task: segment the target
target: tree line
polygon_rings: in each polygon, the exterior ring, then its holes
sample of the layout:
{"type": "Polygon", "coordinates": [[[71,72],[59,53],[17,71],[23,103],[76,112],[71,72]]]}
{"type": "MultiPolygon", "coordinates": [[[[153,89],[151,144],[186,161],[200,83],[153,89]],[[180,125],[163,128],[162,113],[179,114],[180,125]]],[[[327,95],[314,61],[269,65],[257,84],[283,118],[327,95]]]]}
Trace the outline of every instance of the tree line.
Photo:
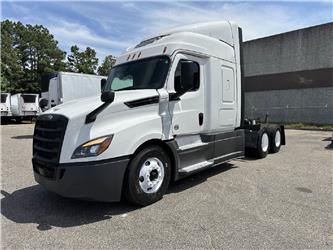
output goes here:
{"type": "Polygon", "coordinates": [[[112,55],[106,56],[100,67],[96,56],[96,52],[93,48],[87,47],[83,51],[76,45],[71,46],[70,51],[68,55],[58,47],[58,42],[45,26],[39,25],[22,24],[21,22],[15,22],[8,20],[1,21],[1,83],[1,91],[13,93],[23,92],[40,93],[40,81],[43,75],[59,71],[66,71],[80,73],[106,75],[107,76],[115,62],[115,58],[112,55]]]}

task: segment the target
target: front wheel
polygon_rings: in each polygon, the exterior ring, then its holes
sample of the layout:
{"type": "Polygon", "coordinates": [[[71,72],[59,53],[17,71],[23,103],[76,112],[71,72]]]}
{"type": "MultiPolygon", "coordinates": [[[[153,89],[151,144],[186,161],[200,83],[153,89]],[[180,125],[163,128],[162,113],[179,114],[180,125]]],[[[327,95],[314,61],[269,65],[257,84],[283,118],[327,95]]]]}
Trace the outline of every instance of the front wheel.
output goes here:
{"type": "Polygon", "coordinates": [[[145,148],[138,152],[131,161],[127,171],[124,189],[126,199],[137,205],[144,206],[154,203],[162,198],[168,187],[171,175],[171,164],[170,159],[162,147],[153,145],[145,148]]]}

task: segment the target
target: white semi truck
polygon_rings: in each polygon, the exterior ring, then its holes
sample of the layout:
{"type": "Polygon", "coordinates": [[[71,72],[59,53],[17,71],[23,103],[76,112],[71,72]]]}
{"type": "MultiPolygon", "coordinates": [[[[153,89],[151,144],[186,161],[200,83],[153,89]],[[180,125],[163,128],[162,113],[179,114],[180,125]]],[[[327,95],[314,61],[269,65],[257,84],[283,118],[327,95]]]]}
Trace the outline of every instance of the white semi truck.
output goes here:
{"type": "Polygon", "coordinates": [[[42,91],[41,96],[40,105],[43,110],[46,110],[56,106],[57,105],[76,99],[92,96],[99,96],[101,92],[101,79],[106,78],[106,76],[101,76],[86,74],[67,72],[58,72],[43,76],[41,86],[42,91]]]}
{"type": "Polygon", "coordinates": [[[11,109],[11,94],[9,93],[1,93],[1,104],[0,102],[1,118],[3,119],[8,118],[12,116],[11,109]]]}
{"type": "Polygon", "coordinates": [[[31,119],[39,115],[41,112],[39,105],[39,96],[38,94],[26,93],[19,93],[17,94],[11,95],[11,107],[12,117],[18,122],[24,119],[31,119]]]}
{"type": "Polygon", "coordinates": [[[92,97],[69,102],[51,109],[39,117],[35,126],[33,145],[33,168],[35,180],[47,189],[63,196],[83,199],[105,201],[119,201],[122,195],[135,204],[144,206],[160,200],[168,187],[169,183],[205,169],[210,168],[235,158],[243,157],[246,152],[252,152],[259,158],[265,157],[269,152],[274,153],[279,151],[281,145],[285,144],[284,127],[256,123],[244,117],[244,94],[242,84],[242,30],[233,22],[216,22],[191,25],[165,31],[143,41],[120,56],[106,81],[102,80],[104,86],[101,97],[92,97]]]}

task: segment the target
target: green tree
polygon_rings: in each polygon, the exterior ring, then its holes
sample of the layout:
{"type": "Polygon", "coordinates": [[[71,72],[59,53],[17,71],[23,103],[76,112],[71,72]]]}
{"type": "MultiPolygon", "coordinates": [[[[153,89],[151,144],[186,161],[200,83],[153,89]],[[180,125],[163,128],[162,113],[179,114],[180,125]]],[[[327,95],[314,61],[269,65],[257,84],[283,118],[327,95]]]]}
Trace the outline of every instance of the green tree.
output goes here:
{"type": "Polygon", "coordinates": [[[107,56],[106,56],[101,66],[99,66],[97,71],[99,75],[103,76],[107,76],[110,72],[112,68],[116,62],[115,56],[109,55],[107,56]]]}
{"type": "Polygon", "coordinates": [[[80,52],[80,50],[78,46],[75,45],[71,47],[71,53],[67,58],[67,70],[73,72],[79,73],[94,74],[97,68],[98,64],[98,59],[96,56],[96,51],[88,46],[85,50],[85,51],[80,52]]]}
{"type": "Polygon", "coordinates": [[[12,88],[11,90],[11,85],[10,85],[8,80],[7,79],[3,74],[1,71],[1,75],[0,90],[3,92],[12,92],[13,90],[12,88]]]}
{"type": "Polygon", "coordinates": [[[18,83],[22,80],[24,76],[24,72],[19,60],[18,54],[16,34],[16,24],[8,20],[4,20],[6,21],[1,22],[1,91],[6,92],[13,92],[17,87],[18,83]]]}
{"type": "Polygon", "coordinates": [[[14,22],[7,20],[1,22],[1,68],[2,72],[1,77],[1,87],[4,87],[3,91],[18,92],[39,92],[40,90],[39,82],[43,74],[63,70],[65,69],[65,65],[64,61],[65,57],[65,53],[58,48],[58,43],[46,28],[40,25],[25,25],[20,22],[14,22]]]}

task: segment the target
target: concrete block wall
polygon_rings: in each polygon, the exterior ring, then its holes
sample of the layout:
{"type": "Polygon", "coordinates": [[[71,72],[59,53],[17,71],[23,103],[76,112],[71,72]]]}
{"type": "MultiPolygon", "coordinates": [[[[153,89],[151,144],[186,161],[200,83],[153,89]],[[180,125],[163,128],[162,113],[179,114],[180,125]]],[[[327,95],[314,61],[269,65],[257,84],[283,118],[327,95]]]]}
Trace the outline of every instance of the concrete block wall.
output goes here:
{"type": "Polygon", "coordinates": [[[324,24],[316,26],[258,39],[244,42],[243,46],[244,64],[244,71],[245,77],[259,75],[273,74],[280,73],[310,70],[325,68],[333,68],[333,23],[324,24]]]}
{"type": "Polygon", "coordinates": [[[320,124],[326,124],[333,125],[333,23],[329,23],[303,29],[245,42],[243,47],[245,84],[245,117],[252,118],[264,118],[268,112],[270,122],[284,122],[320,124]]]}
{"type": "Polygon", "coordinates": [[[249,92],[245,93],[245,116],[254,119],[260,118],[262,121],[268,113],[269,122],[288,123],[297,123],[299,122],[311,124],[329,125],[333,124],[333,87],[328,87],[326,88],[312,88],[300,89],[278,90],[267,91],[249,92]]]}

